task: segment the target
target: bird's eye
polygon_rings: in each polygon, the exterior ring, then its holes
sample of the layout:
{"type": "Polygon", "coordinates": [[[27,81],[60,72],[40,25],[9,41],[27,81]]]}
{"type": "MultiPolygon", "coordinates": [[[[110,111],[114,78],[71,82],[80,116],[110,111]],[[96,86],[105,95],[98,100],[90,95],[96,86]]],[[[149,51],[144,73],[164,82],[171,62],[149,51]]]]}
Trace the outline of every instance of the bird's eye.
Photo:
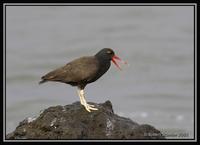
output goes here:
{"type": "Polygon", "coordinates": [[[107,54],[111,54],[113,53],[109,50],[108,49],[107,54]]]}

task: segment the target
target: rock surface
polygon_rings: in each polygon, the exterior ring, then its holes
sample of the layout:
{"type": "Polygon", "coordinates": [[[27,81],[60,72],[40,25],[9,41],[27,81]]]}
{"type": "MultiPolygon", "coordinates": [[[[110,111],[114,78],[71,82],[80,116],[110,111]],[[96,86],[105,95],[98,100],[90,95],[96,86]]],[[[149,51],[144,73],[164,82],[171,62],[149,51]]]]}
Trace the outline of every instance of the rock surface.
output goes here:
{"type": "Polygon", "coordinates": [[[63,106],[59,106],[51,107],[45,110],[41,113],[39,117],[35,118],[28,118],[19,123],[19,125],[14,132],[11,133],[6,136],[6,139],[164,139],[160,131],[151,126],[146,124],[140,125],[127,118],[121,117],[113,113],[112,105],[110,101],[106,101],[106,102],[102,104],[98,104],[90,102],[88,103],[95,105],[100,110],[96,111],[92,111],[91,113],[87,112],[83,106],[78,102],[69,105],[63,106]]]}

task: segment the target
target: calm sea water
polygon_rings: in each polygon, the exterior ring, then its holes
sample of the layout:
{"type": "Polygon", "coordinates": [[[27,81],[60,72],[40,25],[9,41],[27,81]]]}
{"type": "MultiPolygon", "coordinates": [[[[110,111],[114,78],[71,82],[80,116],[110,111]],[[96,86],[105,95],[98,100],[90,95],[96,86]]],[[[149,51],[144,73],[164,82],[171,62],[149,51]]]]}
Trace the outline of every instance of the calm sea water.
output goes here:
{"type": "Polygon", "coordinates": [[[76,88],[60,83],[49,82],[43,85],[38,85],[41,76],[54,69],[63,65],[72,60],[81,56],[93,55],[102,48],[107,47],[113,48],[116,54],[129,63],[129,66],[122,65],[123,70],[119,71],[113,64],[107,73],[96,82],[87,86],[85,90],[87,101],[101,103],[109,100],[112,102],[115,113],[133,120],[141,124],[147,123],[152,125],[166,133],[169,136],[177,131],[177,138],[181,133],[185,133],[187,138],[193,137],[194,111],[194,92],[193,57],[194,51],[193,36],[193,7],[189,6],[7,6],[6,11],[6,133],[13,131],[20,121],[28,117],[32,117],[38,115],[40,111],[51,106],[62,105],[66,105],[80,100],[77,95],[76,88]]]}

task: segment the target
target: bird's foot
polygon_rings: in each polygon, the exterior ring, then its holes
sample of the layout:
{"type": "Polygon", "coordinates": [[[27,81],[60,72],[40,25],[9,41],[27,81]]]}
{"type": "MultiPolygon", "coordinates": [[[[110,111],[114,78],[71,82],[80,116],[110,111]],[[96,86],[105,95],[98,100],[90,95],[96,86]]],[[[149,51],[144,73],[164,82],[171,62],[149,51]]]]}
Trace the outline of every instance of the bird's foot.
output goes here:
{"type": "Polygon", "coordinates": [[[86,105],[89,105],[90,107],[94,107],[94,105],[88,104],[86,105]]]}
{"type": "Polygon", "coordinates": [[[85,102],[87,101],[81,100],[80,101],[80,102],[85,108],[88,112],[92,112],[89,110],[98,110],[98,109],[94,107],[95,106],[87,103],[85,102]]]}
{"type": "Polygon", "coordinates": [[[87,102],[86,102],[83,89],[82,90],[78,89],[78,94],[80,98],[80,102],[85,108],[88,112],[91,112],[91,110],[99,110],[93,106],[95,105],[88,104],[87,102]]]}
{"type": "Polygon", "coordinates": [[[99,110],[93,106],[95,105],[91,105],[86,103],[87,104],[83,104],[83,105],[88,112],[91,112],[91,110],[99,110]]]}

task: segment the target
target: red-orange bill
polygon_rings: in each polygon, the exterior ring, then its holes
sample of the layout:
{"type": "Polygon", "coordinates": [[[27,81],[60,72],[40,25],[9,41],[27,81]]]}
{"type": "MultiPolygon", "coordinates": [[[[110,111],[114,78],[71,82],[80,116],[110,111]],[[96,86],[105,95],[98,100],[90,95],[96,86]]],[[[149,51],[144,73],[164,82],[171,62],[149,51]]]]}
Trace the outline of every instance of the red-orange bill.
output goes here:
{"type": "Polygon", "coordinates": [[[118,65],[120,64],[117,64],[116,60],[118,60],[125,64],[126,64],[128,63],[124,61],[119,58],[119,57],[115,55],[112,57],[112,61],[116,66],[117,67],[121,70],[122,70],[120,66],[118,65]]]}

